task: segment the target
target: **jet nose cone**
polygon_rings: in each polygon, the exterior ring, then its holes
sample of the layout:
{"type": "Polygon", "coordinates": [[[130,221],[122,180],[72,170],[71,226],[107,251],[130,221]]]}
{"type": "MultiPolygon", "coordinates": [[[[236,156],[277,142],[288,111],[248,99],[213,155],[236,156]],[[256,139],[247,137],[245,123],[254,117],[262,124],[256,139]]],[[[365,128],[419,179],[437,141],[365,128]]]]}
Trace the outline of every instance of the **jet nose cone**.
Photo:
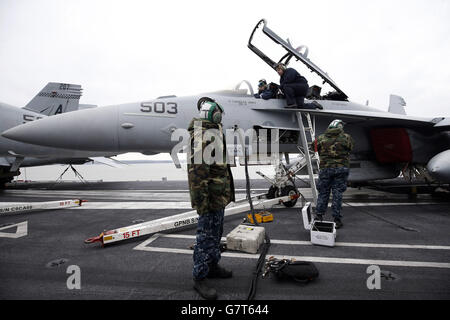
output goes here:
{"type": "Polygon", "coordinates": [[[93,151],[118,151],[117,126],[117,108],[111,107],[101,108],[83,110],[57,115],[34,121],[9,129],[2,133],[3,137],[14,140],[27,143],[52,147],[70,149],[93,151]]]}
{"type": "Polygon", "coordinates": [[[36,134],[36,130],[34,126],[30,126],[27,122],[26,124],[20,125],[9,129],[3,132],[1,135],[6,138],[13,140],[22,142],[35,144],[35,141],[38,141],[39,134],[36,134]]]}
{"type": "Polygon", "coordinates": [[[18,141],[22,141],[20,139],[20,134],[16,134],[18,133],[14,130],[16,128],[11,128],[1,133],[1,136],[6,138],[18,141]],[[16,138],[17,136],[17,140],[16,138]]]}

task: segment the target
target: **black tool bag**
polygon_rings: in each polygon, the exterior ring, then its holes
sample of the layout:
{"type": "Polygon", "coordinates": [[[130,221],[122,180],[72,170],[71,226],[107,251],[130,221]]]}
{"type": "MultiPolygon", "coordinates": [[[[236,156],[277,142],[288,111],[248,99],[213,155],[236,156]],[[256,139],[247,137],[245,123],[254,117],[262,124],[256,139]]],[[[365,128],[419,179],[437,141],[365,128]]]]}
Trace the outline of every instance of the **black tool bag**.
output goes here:
{"type": "Polygon", "coordinates": [[[319,272],[315,265],[311,262],[297,261],[293,261],[285,259],[280,260],[272,257],[267,260],[265,272],[263,275],[264,278],[268,272],[273,273],[280,280],[287,280],[285,279],[293,280],[299,282],[307,283],[315,279],[319,276],[319,272]]]}

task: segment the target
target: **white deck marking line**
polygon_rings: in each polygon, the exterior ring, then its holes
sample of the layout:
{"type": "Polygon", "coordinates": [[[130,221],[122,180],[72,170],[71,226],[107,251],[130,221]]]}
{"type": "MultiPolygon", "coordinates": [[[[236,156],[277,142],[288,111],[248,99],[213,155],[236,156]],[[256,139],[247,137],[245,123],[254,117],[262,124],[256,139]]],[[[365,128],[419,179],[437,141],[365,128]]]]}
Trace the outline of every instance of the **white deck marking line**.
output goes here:
{"type": "Polygon", "coordinates": [[[191,202],[163,202],[159,201],[149,202],[142,202],[138,201],[128,202],[105,202],[89,201],[82,204],[84,205],[76,208],[77,209],[132,209],[136,210],[143,209],[187,209],[192,210],[191,202]]]}
{"type": "MultiPolygon", "coordinates": [[[[79,207],[69,208],[72,210],[107,209],[176,209],[191,209],[191,202],[189,201],[172,202],[164,201],[136,201],[114,202],[88,201],[79,207]]],[[[407,206],[426,205],[443,204],[441,203],[372,203],[351,203],[350,201],[352,207],[375,206],[407,206]]],[[[299,208],[301,204],[297,204],[294,208],[299,208]]],[[[279,208],[284,208],[283,206],[279,206],[279,208]]],[[[9,204],[9,202],[5,202],[5,204],[9,204]]],[[[347,206],[345,203],[343,206],[347,206]]]]}
{"type": "MultiPolygon", "coordinates": [[[[320,263],[347,264],[376,265],[406,267],[440,268],[446,269],[450,269],[450,263],[432,262],[408,261],[386,260],[359,259],[347,258],[318,257],[302,256],[272,255],[277,259],[293,259],[301,261],[306,261],[320,263]]],[[[139,250],[153,252],[187,254],[192,255],[192,250],[186,249],[180,249],[157,247],[147,247],[147,245],[156,240],[162,234],[155,234],[149,239],[134,248],[134,250],[139,250]]],[[[228,252],[222,253],[222,257],[253,259],[259,259],[259,254],[232,253],[228,252]]]]}
{"type": "Polygon", "coordinates": [[[25,221],[20,223],[10,225],[0,228],[0,230],[6,230],[15,227],[17,227],[16,233],[0,232],[0,238],[9,238],[16,239],[27,235],[28,231],[28,223],[29,222],[25,221]]]}
{"type": "MultiPolygon", "coordinates": [[[[340,242],[336,242],[335,245],[337,247],[353,247],[376,248],[401,249],[412,249],[435,250],[450,250],[450,246],[430,245],[420,245],[398,244],[382,244],[374,243],[340,242]]],[[[285,240],[281,240],[271,239],[270,242],[274,244],[291,245],[305,245],[312,246],[313,244],[309,241],[285,240]]],[[[195,235],[173,234],[156,234],[151,238],[156,237],[151,241],[153,242],[157,237],[166,238],[191,239],[196,239],[195,235]]],[[[221,241],[226,241],[226,237],[222,237],[221,241]]],[[[147,245],[151,242],[149,242],[145,245],[147,245]]]]}
{"type": "MultiPolygon", "coordinates": [[[[442,202],[397,202],[399,203],[393,202],[357,202],[345,201],[348,203],[343,203],[342,207],[343,206],[347,207],[350,206],[354,207],[367,206],[406,206],[425,205],[430,205],[445,204],[442,202]]],[[[331,204],[328,206],[331,207],[331,204]]]]}
{"type": "MultiPolygon", "coordinates": [[[[65,194],[100,194],[109,193],[107,194],[116,193],[126,194],[141,193],[151,194],[154,193],[167,193],[171,194],[176,193],[185,194],[189,194],[190,191],[187,189],[134,189],[130,190],[126,189],[97,189],[93,190],[52,190],[52,193],[65,194]]],[[[49,190],[38,189],[20,190],[7,189],[4,193],[13,193],[22,194],[26,193],[35,194],[48,194],[49,190]]],[[[252,193],[259,192],[267,192],[267,189],[252,189],[252,193]]],[[[235,189],[235,192],[240,193],[246,193],[246,189],[239,189],[235,189]]]]}

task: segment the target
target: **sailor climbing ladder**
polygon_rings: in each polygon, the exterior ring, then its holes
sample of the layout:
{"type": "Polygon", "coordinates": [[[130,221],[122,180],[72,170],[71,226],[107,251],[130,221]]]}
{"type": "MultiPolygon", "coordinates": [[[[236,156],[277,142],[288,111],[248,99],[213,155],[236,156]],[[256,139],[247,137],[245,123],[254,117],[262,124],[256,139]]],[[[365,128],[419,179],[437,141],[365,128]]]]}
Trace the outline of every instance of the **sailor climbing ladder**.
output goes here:
{"type": "Polygon", "coordinates": [[[308,172],[310,186],[312,193],[313,201],[316,206],[318,197],[316,186],[314,173],[314,169],[319,170],[319,157],[318,152],[314,149],[315,139],[315,126],[314,126],[309,112],[300,112],[302,111],[296,113],[300,131],[300,140],[303,150],[300,150],[305,160],[308,172]],[[303,119],[305,118],[307,123],[307,127],[304,126],[303,119]],[[310,144],[311,146],[314,151],[312,153],[310,150],[310,144]],[[307,132],[309,135],[310,141],[308,141],[307,132]]]}

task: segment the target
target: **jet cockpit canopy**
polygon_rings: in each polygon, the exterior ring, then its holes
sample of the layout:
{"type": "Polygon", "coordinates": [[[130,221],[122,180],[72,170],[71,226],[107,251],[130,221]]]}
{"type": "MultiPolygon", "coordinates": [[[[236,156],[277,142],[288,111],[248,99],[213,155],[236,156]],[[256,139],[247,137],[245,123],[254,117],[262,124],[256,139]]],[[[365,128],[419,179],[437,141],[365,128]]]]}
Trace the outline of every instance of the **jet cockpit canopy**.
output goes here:
{"type": "Polygon", "coordinates": [[[284,63],[286,66],[294,56],[297,61],[301,62],[309,69],[316,74],[323,80],[323,84],[328,83],[335,91],[321,97],[322,99],[347,101],[348,97],[329,76],[327,73],[322,70],[308,58],[308,48],[305,46],[301,46],[297,48],[294,48],[289,41],[290,40],[285,41],[270,29],[267,27],[267,23],[265,19],[261,19],[255,27],[248,41],[248,48],[251,50],[272,68],[275,70],[277,63],[284,63]],[[253,38],[256,31],[263,23],[262,33],[281,46],[288,52],[284,55],[276,62],[270,58],[252,43],[253,38]]]}

